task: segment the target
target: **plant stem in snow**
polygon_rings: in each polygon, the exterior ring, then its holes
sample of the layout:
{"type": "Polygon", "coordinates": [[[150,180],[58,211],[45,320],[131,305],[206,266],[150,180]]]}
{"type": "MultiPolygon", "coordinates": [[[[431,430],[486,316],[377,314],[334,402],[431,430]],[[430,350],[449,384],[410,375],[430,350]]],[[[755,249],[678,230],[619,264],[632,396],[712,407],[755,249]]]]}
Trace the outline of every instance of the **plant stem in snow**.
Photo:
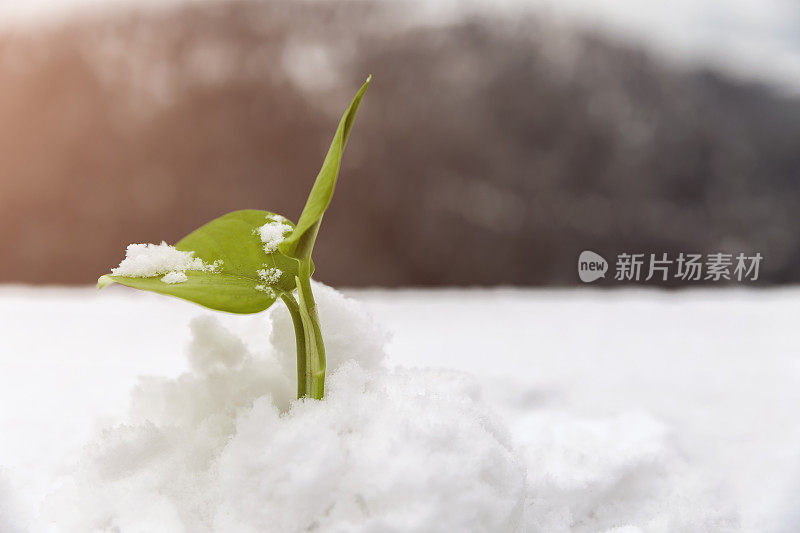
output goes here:
{"type": "Polygon", "coordinates": [[[310,282],[313,271],[311,255],[323,216],[331,201],[343,153],[356,112],[372,78],[368,77],[343,115],[296,226],[283,216],[266,211],[249,209],[232,212],[213,220],[186,236],[173,246],[167,245],[136,244],[129,246],[124,260],[111,273],[98,278],[98,289],[115,283],[177,297],[200,304],[212,309],[242,314],[258,313],[268,308],[281,296],[291,315],[295,331],[297,356],[298,398],[322,399],[324,393],[326,358],[319,317],[310,282]]]}
{"type": "MultiPolygon", "coordinates": [[[[318,313],[311,288],[310,281],[310,276],[303,276],[305,269],[301,265],[300,276],[295,277],[298,293],[299,307],[299,313],[304,333],[303,338],[304,342],[305,390],[304,396],[322,400],[324,392],[324,382],[326,366],[325,351],[318,313]]],[[[298,366],[300,363],[300,357],[298,351],[298,366]]]]}
{"type": "Polygon", "coordinates": [[[292,319],[294,327],[296,340],[297,364],[297,397],[300,398],[306,395],[306,349],[304,328],[298,305],[293,296],[288,293],[284,293],[281,297],[288,309],[292,319]]]}

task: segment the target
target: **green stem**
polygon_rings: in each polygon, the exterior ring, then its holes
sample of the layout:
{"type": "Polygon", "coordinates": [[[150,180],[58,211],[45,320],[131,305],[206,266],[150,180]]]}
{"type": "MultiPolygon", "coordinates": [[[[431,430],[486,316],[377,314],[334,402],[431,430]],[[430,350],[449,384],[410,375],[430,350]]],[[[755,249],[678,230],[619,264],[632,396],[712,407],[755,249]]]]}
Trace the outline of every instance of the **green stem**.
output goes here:
{"type": "Polygon", "coordinates": [[[283,293],[281,297],[290,313],[294,326],[296,341],[297,365],[297,398],[305,397],[307,388],[306,373],[306,368],[307,364],[305,334],[299,307],[293,296],[289,293],[283,293]]]}
{"type": "Polygon", "coordinates": [[[299,312],[303,324],[306,353],[306,395],[316,399],[322,399],[324,392],[324,385],[326,365],[325,351],[317,308],[314,299],[307,268],[303,268],[301,263],[300,276],[295,277],[298,290],[299,312]]]}
{"type": "Polygon", "coordinates": [[[313,295],[310,282],[310,264],[305,265],[301,264],[299,276],[295,276],[298,300],[290,293],[284,293],[280,296],[289,310],[293,323],[295,332],[297,359],[297,398],[309,397],[316,399],[323,399],[326,365],[325,350],[317,308],[313,295]]]}

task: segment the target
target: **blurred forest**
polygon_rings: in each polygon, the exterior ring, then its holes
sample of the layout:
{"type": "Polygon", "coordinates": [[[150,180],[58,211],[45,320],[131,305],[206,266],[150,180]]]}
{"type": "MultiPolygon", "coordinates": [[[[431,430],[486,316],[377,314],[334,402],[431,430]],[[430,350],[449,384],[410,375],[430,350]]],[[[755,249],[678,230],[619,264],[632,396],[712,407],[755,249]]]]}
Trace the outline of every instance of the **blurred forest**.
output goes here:
{"type": "Polygon", "coordinates": [[[729,79],[709,71],[669,66],[634,48],[597,35],[547,23],[535,17],[469,17],[433,23],[418,19],[399,4],[282,2],[206,3],[148,12],[109,13],[38,28],[8,29],[0,38],[0,282],[90,283],[121,261],[128,242],[174,242],[203,223],[232,209],[266,208],[296,219],[321,163],[341,111],[369,72],[375,77],[351,136],[336,194],[315,249],[319,280],[343,286],[454,285],[567,285],[579,283],[574,268],[579,251],[589,249],[612,257],[619,252],[759,252],[764,256],[761,277],[767,283],[800,281],[800,149],[800,102],[759,86],[729,79]]]}

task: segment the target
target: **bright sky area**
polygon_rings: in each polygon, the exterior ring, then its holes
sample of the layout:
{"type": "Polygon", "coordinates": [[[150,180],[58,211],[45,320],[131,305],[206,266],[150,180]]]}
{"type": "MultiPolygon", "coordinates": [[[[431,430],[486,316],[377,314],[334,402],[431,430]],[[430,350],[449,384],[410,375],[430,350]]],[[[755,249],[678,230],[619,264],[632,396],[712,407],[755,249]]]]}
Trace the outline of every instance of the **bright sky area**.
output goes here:
{"type": "MultiPolygon", "coordinates": [[[[449,19],[455,14],[475,12],[513,12],[528,8],[549,16],[556,21],[599,29],[621,40],[639,42],[664,57],[672,60],[708,63],[731,74],[769,83],[790,94],[800,94],[800,34],[796,30],[800,21],[800,4],[792,0],[674,0],[668,3],[631,0],[438,0],[421,2],[420,9],[431,19],[449,19]]],[[[31,0],[24,2],[1,0],[0,5],[0,24],[12,25],[58,19],[74,14],[94,13],[101,9],[137,7],[152,8],[198,0],[31,0]]]]}

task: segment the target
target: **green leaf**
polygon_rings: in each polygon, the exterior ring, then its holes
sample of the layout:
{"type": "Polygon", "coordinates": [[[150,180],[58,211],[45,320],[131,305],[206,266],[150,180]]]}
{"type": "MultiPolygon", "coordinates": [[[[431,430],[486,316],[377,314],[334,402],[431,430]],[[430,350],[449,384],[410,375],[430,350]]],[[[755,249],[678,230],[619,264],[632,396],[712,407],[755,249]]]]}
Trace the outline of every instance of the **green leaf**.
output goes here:
{"type": "Polygon", "coordinates": [[[359,90],[342,117],[330,147],[294,231],[280,244],[280,251],[286,255],[297,259],[302,262],[310,261],[311,254],[323,215],[331,201],[337,178],[342,157],[356,113],[364,94],[370,83],[371,75],[359,90]]]}
{"type": "MultiPolygon", "coordinates": [[[[216,261],[223,261],[217,272],[186,271],[187,281],[182,283],[168,284],[160,281],[162,275],[145,278],[105,275],[98,280],[98,287],[102,288],[114,282],[138,289],[169,295],[191,301],[212,309],[243,314],[260,312],[270,307],[282,292],[291,292],[295,287],[295,277],[298,272],[298,261],[277,251],[266,253],[257,228],[275,219],[276,215],[267,211],[253,210],[242,210],[229,213],[208,223],[186,236],[175,245],[177,250],[194,252],[195,256],[212,265],[216,261]],[[264,268],[279,268],[282,272],[280,278],[276,283],[269,285],[275,294],[269,294],[255,288],[266,283],[258,277],[258,271],[264,268]]],[[[291,221],[280,219],[291,227],[291,221]]]]}

